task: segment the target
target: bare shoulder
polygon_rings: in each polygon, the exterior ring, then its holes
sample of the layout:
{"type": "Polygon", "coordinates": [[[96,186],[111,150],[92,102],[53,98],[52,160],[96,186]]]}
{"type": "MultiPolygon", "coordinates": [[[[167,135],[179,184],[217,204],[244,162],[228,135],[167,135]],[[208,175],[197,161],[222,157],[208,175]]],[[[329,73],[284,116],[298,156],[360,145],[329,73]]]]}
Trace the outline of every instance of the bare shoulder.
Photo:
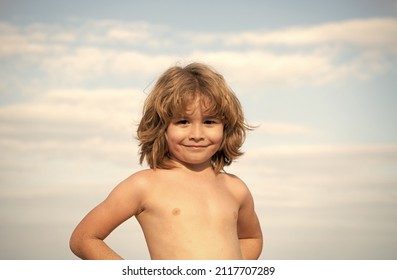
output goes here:
{"type": "Polygon", "coordinates": [[[154,176],[154,171],[149,169],[148,170],[144,170],[134,173],[119,183],[110,194],[110,197],[115,196],[120,197],[124,197],[124,199],[130,199],[132,196],[136,200],[142,198],[149,189],[152,184],[154,176]]]}
{"type": "Polygon", "coordinates": [[[145,169],[147,170],[142,170],[132,174],[119,184],[129,188],[127,187],[134,188],[144,188],[144,189],[151,185],[156,176],[155,171],[150,169],[145,169]]]}
{"type": "Polygon", "coordinates": [[[245,182],[237,176],[233,174],[227,173],[220,173],[219,175],[223,185],[228,188],[231,193],[239,200],[242,201],[246,199],[251,197],[251,194],[249,189],[245,182]]]}

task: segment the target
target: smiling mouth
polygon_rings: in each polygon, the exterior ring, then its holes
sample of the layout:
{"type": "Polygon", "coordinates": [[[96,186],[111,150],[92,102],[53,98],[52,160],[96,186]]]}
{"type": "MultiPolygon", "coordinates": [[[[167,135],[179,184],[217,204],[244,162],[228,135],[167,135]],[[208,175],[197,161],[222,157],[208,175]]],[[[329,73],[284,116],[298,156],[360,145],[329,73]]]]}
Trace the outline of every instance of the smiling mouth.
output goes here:
{"type": "Polygon", "coordinates": [[[184,145],[185,147],[195,149],[205,148],[209,146],[205,146],[191,145],[184,145]]]}

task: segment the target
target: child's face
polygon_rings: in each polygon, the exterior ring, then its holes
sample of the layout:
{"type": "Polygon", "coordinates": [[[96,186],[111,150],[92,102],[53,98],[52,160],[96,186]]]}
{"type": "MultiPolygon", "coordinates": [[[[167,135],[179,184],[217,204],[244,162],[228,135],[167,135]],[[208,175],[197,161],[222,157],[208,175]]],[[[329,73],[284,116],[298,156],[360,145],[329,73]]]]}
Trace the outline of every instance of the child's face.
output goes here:
{"type": "Polygon", "coordinates": [[[166,131],[166,137],[168,146],[172,159],[188,167],[204,167],[211,165],[211,158],[220,148],[223,138],[223,130],[224,124],[220,119],[207,115],[198,97],[190,105],[181,117],[172,119],[166,131]]]}

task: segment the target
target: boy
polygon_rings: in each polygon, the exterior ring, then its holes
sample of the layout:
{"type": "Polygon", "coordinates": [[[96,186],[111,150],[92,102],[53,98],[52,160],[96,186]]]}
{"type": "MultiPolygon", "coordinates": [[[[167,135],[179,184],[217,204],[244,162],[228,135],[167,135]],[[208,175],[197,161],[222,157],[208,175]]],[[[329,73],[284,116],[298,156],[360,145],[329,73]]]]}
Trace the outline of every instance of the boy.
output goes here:
{"type": "Polygon", "coordinates": [[[193,63],[183,67],[172,67],[161,76],[145,102],[143,114],[137,133],[140,144],[140,164],[146,159],[151,169],[139,171],[120,183],[103,202],[96,207],[82,220],[73,233],[70,242],[71,250],[79,257],[85,259],[123,259],[103,241],[119,225],[133,216],[138,220],[145,236],[151,259],[258,259],[262,249],[262,235],[260,225],[254,209],[253,199],[246,185],[239,178],[223,171],[224,166],[230,165],[234,159],[243,154],[240,149],[245,139],[245,133],[249,127],[245,124],[241,106],[237,98],[227,85],[222,76],[207,66],[199,63],[193,63]]]}

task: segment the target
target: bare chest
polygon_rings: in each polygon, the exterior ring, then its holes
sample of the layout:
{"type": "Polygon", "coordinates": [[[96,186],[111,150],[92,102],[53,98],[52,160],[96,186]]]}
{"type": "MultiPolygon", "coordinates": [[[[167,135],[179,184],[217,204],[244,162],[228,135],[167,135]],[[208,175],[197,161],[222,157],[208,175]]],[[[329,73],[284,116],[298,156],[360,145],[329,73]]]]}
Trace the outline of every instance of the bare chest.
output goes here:
{"type": "Polygon", "coordinates": [[[239,205],[237,200],[226,186],[218,184],[206,184],[198,182],[169,182],[153,189],[150,193],[145,202],[145,214],[164,221],[171,219],[174,223],[178,221],[185,222],[207,224],[217,223],[224,224],[234,224],[237,220],[239,205]]]}

